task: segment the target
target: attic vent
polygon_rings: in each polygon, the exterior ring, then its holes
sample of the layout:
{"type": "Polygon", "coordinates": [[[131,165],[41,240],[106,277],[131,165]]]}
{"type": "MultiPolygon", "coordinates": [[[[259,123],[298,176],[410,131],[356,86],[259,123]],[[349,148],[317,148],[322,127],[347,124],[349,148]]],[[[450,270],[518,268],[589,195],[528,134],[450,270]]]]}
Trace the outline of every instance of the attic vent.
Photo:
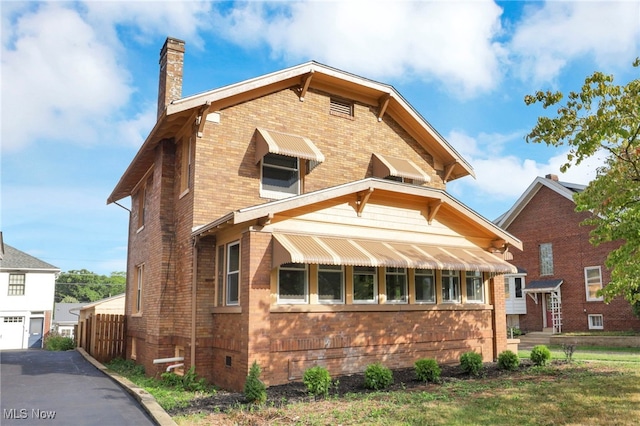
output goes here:
{"type": "Polygon", "coordinates": [[[330,114],[335,115],[350,117],[354,116],[353,102],[332,98],[330,100],[330,114]]]}

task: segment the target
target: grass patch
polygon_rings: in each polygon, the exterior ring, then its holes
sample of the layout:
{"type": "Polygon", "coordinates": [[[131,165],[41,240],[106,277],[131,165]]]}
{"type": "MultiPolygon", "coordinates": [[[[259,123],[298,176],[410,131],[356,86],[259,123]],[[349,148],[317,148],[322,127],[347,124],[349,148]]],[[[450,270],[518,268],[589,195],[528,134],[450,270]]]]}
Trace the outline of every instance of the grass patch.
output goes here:
{"type": "Polygon", "coordinates": [[[561,333],[560,336],[640,336],[640,332],[632,331],[602,331],[580,332],[573,332],[561,333]]]}
{"type": "MultiPolygon", "coordinates": [[[[613,362],[621,362],[636,363],[640,364],[640,348],[597,348],[589,346],[577,346],[572,356],[574,361],[590,361],[613,362]]],[[[550,346],[552,360],[559,360],[563,361],[567,358],[561,346],[550,346]]],[[[518,354],[521,359],[529,359],[530,355],[530,351],[526,350],[520,350],[518,354]]]]}
{"type": "Polygon", "coordinates": [[[190,390],[181,384],[171,381],[146,376],[144,367],[136,364],[132,360],[115,359],[104,365],[109,369],[128,379],[137,386],[144,389],[150,393],[164,410],[169,411],[174,409],[188,406],[192,400],[215,393],[215,388],[203,385],[196,390],[190,390]]]}

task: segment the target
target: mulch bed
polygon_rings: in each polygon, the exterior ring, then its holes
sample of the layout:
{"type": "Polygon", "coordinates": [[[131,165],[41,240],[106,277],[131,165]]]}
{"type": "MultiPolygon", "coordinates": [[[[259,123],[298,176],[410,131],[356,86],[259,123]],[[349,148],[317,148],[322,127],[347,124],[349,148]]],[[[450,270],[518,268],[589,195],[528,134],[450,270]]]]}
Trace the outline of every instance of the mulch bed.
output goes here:
{"type": "MultiPolygon", "coordinates": [[[[169,411],[170,416],[186,415],[199,413],[222,412],[248,405],[243,393],[220,391],[213,395],[193,400],[188,407],[178,408],[169,411]]],[[[314,401],[314,397],[309,395],[304,384],[299,381],[286,384],[267,387],[267,401],[266,406],[274,406],[278,407],[290,403],[314,401]]],[[[497,363],[485,363],[481,375],[477,377],[463,372],[459,365],[441,365],[441,382],[445,383],[457,380],[489,379],[507,376],[514,373],[502,370],[497,367],[497,363]]],[[[330,388],[330,395],[339,397],[349,394],[359,393],[364,394],[374,392],[364,387],[364,373],[335,377],[334,379],[335,385],[330,388]]],[[[416,379],[414,368],[406,368],[393,371],[394,384],[385,390],[390,391],[406,390],[408,391],[425,389],[428,385],[416,379]]],[[[519,370],[527,370],[532,364],[530,360],[522,359],[519,370]]]]}

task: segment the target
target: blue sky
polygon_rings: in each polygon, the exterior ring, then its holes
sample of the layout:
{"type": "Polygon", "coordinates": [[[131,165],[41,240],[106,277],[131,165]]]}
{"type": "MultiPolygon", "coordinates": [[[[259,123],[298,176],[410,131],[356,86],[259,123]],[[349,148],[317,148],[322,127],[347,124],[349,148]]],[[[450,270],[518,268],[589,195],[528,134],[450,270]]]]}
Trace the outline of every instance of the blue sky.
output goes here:
{"type": "Polygon", "coordinates": [[[526,107],[523,96],[542,90],[578,91],[586,76],[597,70],[613,74],[619,85],[637,77],[631,64],[640,53],[640,1],[495,2],[491,1],[342,1],[328,2],[151,2],[147,1],[71,2],[0,2],[2,19],[1,120],[1,227],[5,242],[65,270],[87,269],[100,274],[126,270],[128,211],[105,201],[155,122],[159,51],[167,35],[186,40],[183,97],[313,60],[394,86],[474,167],[477,179],[469,177],[448,184],[449,193],[492,221],[508,209],[535,178],[553,172],[565,181],[586,184],[595,176],[598,158],[560,174],[559,168],[566,156],[565,149],[527,144],[523,138],[544,111],[537,106],[526,107]]]}

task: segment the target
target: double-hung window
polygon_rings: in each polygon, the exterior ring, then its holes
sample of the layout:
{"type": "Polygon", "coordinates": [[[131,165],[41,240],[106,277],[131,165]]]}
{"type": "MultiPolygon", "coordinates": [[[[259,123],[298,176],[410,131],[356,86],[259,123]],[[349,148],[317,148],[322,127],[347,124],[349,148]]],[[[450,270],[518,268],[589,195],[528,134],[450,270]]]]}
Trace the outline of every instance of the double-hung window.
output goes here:
{"type": "Polygon", "coordinates": [[[588,317],[588,323],[589,329],[593,329],[600,330],[604,329],[603,322],[603,315],[601,314],[589,314],[588,317]]]}
{"type": "Polygon", "coordinates": [[[416,302],[421,303],[436,303],[434,272],[432,269],[416,269],[414,278],[415,284],[416,302]]]}
{"type": "Polygon", "coordinates": [[[25,274],[9,274],[8,296],[20,296],[25,294],[25,274]]]}
{"type": "Polygon", "coordinates": [[[468,303],[484,303],[484,284],[482,274],[482,272],[476,271],[466,271],[466,298],[468,303]]]}
{"type": "Polygon", "coordinates": [[[586,301],[602,301],[603,297],[596,294],[602,287],[602,283],[601,266],[595,266],[593,267],[586,267],[584,270],[585,279],[586,297],[586,301]]]}
{"type": "Polygon", "coordinates": [[[144,264],[141,264],[136,267],[136,282],[135,305],[135,313],[142,313],[142,300],[144,281],[144,264]]]}
{"type": "Polygon", "coordinates": [[[377,276],[375,267],[353,266],[353,303],[377,303],[377,294],[378,290],[377,285],[377,276]]]}
{"type": "Polygon", "coordinates": [[[385,276],[386,280],[386,299],[387,303],[407,303],[407,277],[406,268],[387,267],[385,276]]]}
{"type": "Polygon", "coordinates": [[[344,268],[340,265],[318,265],[318,299],[320,303],[344,303],[344,268]]]}
{"type": "Polygon", "coordinates": [[[269,153],[262,158],[261,195],[270,198],[284,198],[289,196],[298,195],[300,192],[300,172],[299,167],[300,163],[299,158],[269,153]]]}
{"type": "Polygon", "coordinates": [[[234,242],[227,245],[226,280],[226,305],[237,305],[239,302],[239,289],[240,267],[240,246],[239,242],[234,242]]]}
{"type": "Polygon", "coordinates": [[[298,303],[308,303],[308,295],[307,264],[292,263],[280,265],[278,273],[278,303],[298,303]]]}
{"type": "Polygon", "coordinates": [[[441,274],[442,294],[442,301],[445,303],[460,303],[460,279],[458,271],[450,270],[443,270],[441,274]]]}

